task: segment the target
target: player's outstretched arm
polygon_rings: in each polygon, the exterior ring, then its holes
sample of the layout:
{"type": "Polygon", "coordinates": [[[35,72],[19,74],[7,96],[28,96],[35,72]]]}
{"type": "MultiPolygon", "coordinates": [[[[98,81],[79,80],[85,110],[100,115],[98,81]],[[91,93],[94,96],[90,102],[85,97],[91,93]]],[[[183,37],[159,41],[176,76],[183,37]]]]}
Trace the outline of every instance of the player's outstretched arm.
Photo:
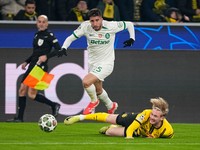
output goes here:
{"type": "Polygon", "coordinates": [[[135,32],[133,23],[131,22],[126,21],[125,24],[126,22],[127,29],[129,33],[130,39],[125,41],[124,41],[123,45],[124,43],[124,47],[131,46],[132,46],[135,41],[135,32]]]}
{"type": "Polygon", "coordinates": [[[70,36],[66,38],[63,44],[61,49],[57,52],[57,56],[60,57],[64,56],[63,55],[67,56],[67,52],[66,51],[71,44],[71,43],[77,39],[72,33],[70,36]]]}

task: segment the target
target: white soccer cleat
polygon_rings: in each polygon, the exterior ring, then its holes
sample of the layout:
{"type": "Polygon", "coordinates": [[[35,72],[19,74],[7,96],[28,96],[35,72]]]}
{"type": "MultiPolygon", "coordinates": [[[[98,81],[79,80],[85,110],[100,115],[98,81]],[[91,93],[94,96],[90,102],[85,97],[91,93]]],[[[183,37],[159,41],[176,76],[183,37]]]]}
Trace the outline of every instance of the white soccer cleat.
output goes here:
{"type": "Polygon", "coordinates": [[[79,121],[80,121],[80,116],[78,115],[76,116],[70,116],[65,119],[64,122],[65,125],[70,125],[75,123],[79,121]]]}

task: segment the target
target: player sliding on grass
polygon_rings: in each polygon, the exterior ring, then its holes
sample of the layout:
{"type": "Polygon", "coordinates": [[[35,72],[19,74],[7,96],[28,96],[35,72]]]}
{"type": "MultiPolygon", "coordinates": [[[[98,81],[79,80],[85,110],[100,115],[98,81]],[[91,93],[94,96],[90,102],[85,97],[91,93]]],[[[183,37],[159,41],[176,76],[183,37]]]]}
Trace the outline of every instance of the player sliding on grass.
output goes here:
{"type": "Polygon", "coordinates": [[[89,72],[84,78],[82,82],[84,88],[89,96],[91,101],[85,109],[84,108],[83,114],[89,114],[93,112],[93,111],[98,105],[100,101],[104,103],[108,110],[108,114],[113,114],[117,108],[118,104],[110,99],[106,91],[103,87],[103,80],[107,77],[113,72],[114,66],[115,55],[114,48],[115,35],[116,33],[124,30],[128,30],[129,34],[129,39],[124,42],[124,47],[128,46],[132,46],[135,40],[135,34],[134,27],[132,22],[124,21],[109,21],[103,20],[101,11],[96,8],[90,10],[88,14],[89,20],[82,23],[73,33],[73,34],[66,38],[61,50],[59,52],[58,56],[61,56],[65,54],[67,49],[73,41],[85,35],[87,39],[88,60],[89,72]]]}
{"type": "Polygon", "coordinates": [[[110,123],[113,125],[103,127],[100,129],[100,133],[111,136],[123,136],[127,138],[125,139],[133,139],[131,138],[141,136],[141,137],[158,138],[172,138],[174,134],[172,126],[170,124],[165,117],[167,114],[169,110],[168,108],[168,104],[163,98],[159,97],[160,98],[153,98],[149,100],[152,104],[152,109],[146,109],[144,110],[140,113],[129,113],[113,114],[103,113],[103,112],[85,115],[79,115],[68,117],[64,120],[65,125],[69,125],[79,121],[88,120],[92,120],[106,122],[110,123]]]}

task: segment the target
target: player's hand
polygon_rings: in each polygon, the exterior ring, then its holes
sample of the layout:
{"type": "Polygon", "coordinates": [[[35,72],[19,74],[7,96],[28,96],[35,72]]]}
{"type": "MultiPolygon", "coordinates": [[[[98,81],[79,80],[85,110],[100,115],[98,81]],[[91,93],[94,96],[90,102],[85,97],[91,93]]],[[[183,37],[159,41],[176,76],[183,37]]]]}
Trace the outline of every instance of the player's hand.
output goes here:
{"type": "Polygon", "coordinates": [[[147,134],[147,138],[152,138],[154,137],[150,134],[147,134]]]}
{"type": "Polygon", "coordinates": [[[21,66],[22,70],[26,70],[27,62],[25,62],[21,64],[21,66]]]}
{"type": "Polygon", "coordinates": [[[62,48],[58,51],[57,55],[58,57],[62,57],[63,55],[67,56],[67,52],[65,51],[68,51],[64,48],[62,48]]]}
{"type": "Polygon", "coordinates": [[[124,47],[130,46],[129,47],[133,45],[134,41],[131,37],[129,40],[124,41],[123,45],[124,43],[124,47]]]}
{"type": "Polygon", "coordinates": [[[47,56],[45,55],[43,55],[39,57],[37,64],[39,64],[39,65],[47,60],[47,56]]]}

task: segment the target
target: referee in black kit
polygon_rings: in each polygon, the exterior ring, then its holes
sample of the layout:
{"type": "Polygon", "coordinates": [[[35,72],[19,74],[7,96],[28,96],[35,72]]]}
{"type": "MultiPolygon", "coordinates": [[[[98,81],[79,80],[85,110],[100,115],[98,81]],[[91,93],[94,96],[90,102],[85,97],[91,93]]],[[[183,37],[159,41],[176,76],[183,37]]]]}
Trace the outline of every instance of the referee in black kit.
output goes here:
{"type": "Polygon", "coordinates": [[[12,119],[7,120],[7,122],[23,122],[23,118],[26,105],[26,95],[28,91],[28,96],[29,98],[38,102],[46,104],[50,106],[52,110],[52,115],[57,116],[60,108],[60,104],[53,102],[45,97],[42,93],[38,93],[36,89],[31,88],[24,84],[23,83],[24,80],[36,64],[40,64],[40,66],[45,70],[43,71],[47,71],[48,69],[47,62],[48,64],[48,59],[54,56],[57,56],[57,52],[61,49],[60,45],[58,41],[52,32],[48,31],[48,17],[44,15],[40,15],[37,19],[37,24],[38,32],[36,33],[35,34],[33,42],[33,52],[31,56],[21,65],[23,70],[26,70],[26,67],[29,63],[29,66],[22,79],[18,95],[19,95],[18,100],[18,112],[17,116],[12,119]]]}

